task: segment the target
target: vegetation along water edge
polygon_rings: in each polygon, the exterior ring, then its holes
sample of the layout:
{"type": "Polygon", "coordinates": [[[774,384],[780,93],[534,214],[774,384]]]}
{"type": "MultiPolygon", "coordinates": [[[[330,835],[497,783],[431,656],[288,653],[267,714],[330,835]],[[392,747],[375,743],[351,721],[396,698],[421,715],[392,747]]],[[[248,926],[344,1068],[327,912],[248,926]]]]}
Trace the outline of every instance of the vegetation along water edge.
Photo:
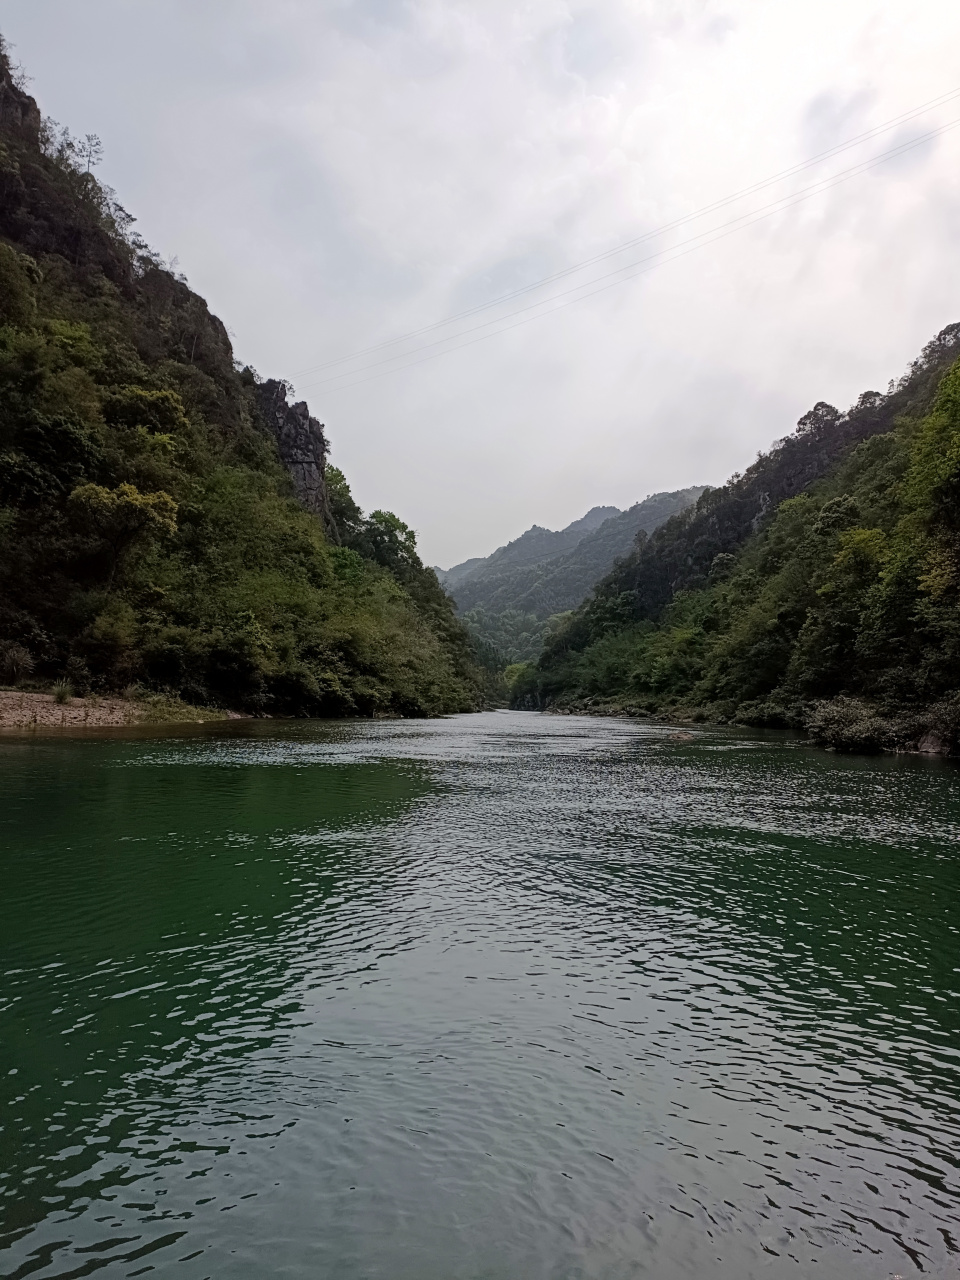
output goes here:
{"type": "Polygon", "coordinates": [[[181,276],[145,244],[113,192],[95,178],[83,143],[41,113],[0,43],[0,681],[9,688],[48,695],[55,684],[78,696],[108,698],[134,686],[165,705],[269,715],[419,716],[474,709],[499,692],[497,673],[485,670],[434,573],[420,562],[414,532],[390,511],[361,512],[342,473],[328,464],[328,438],[305,404],[289,404],[289,387],[236,362],[226,328],[181,276]]]}
{"type": "Polygon", "coordinates": [[[886,392],[865,392],[846,413],[819,402],[787,437],[720,488],[654,495],[626,512],[600,507],[558,534],[536,528],[492,556],[458,565],[441,580],[419,560],[414,532],[391,511],[362,512],[343,473],[330,463],[327,432],[283,380],[266,378],[235,359],[226,328],[182,277],[143,242],[117,198],[91,171],[91,151],[39,110],[0,43],[0,720],[9,725],[205,718],[219,715],[430,716],[501,703],[552,711],[580,710],[800,729],[835,749],[955,751],[960,741],[960,324],[943,329],[886,392]]]}
{"type": "Polygon", "coordinates": [[[720,488],[710,489],[634,547],[549,637],[540,660],[510,671],[514,704],[550,710],[618,711],[680,719],[803,729],[825,746],[858,751],[911,750],[951,753],[960,739],[960,323],[941,331],[886,393],[867,392],[844,414],[822,401],[801,419],[795,431],[720,488]]]}

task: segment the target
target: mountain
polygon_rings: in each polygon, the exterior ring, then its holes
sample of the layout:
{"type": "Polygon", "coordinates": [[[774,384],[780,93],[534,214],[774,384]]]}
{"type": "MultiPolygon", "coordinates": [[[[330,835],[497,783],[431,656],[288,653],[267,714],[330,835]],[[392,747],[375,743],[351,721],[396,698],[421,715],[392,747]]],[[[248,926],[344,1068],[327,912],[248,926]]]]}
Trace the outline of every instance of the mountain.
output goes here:
{"type": "Polygon", "coordinates": [[[470,559],[448,570],[436,569],[437,576],[443,586],[449,591],[469,579],[472,584],[517,568],[538,564],[574,547],[589,533],[595,530],[609,518],[620,513],[617,507],[597,506],[558,532],[535,525],[513,541],[499,548],[487,557],[470,559]]]}
{"type": "Polygon", "coordinates": [[[595,594],[549,636],[538,665],[526,668],[514,689],[520,703],[615,709],[804,728],[828,745],[859,749],[953,749],[960,739],[960,323],[942,330],[887,393],[867,392],[845,413],[821,401],[765,456],[642,540],[597,586],[595,594]]]}
{"type": "Polygon", "coordinates": [[[447,590],[451,590],[454,585],[474,569],[485,562],[486,557],[474,557],[455,566],[448,570],[444,570],[438,566],[433,567],[439,581],[447,590]]]}
{"type": "Polygon", "coordinates": [[[412,531],[391,512],[361,513],[342,474],[329,465],[326,433],[304,403],[288,404],[287,386],[237,364],[226,329],[198,295],[140,239],[114,193],[98,182],[70,132],[45,119],[16,75],[0,40],[0,678],[28,685],[68,679],[77,693],[149,689],[199,703],[274,715],[422,715],[475,708],[485,684],[469,638],[432,571],[421,565],[412,531]]]}
{"type": "Polygon", "coordinates": [[[638,535],[649,533],[671,516],[694,502],[703,491],[700,486],[674,492],[654,494],[625,511],[610,507],[596,507],[563,530],[554,532],[534,526],[518,539],[481,560],[468,561],[441,576],[441,581],[454,597],[461,616],[478,639],[498,650],[510,663],[537,658],[553,617],[581,604],[597,580],[610,571],[618,558],[629,554],[638,535]]]}
{"type": "MultiPolygon", "coordinates": [[[[595,583],[611,569],[618,558],[630,554],[638,534],[651,532],[671,516],[695,502],[703,491],[702,485],[674,492],[654,494],[623,512],[608,508],[593,508],[594,512],[612,512],[608,517],[590,527],[579,521],[562,532],[582,529],[570,547],[537,559],[506,555],[517,543],[497,551],[479,568],[464,576],[456,585],[453,593],[462,614],[478,608],[497,613],[511,608],[531,613],[541,620],[575,607],[581,603],[595,583]]],[[[531,529],[518,543],[533,534],[531,529]]]]}

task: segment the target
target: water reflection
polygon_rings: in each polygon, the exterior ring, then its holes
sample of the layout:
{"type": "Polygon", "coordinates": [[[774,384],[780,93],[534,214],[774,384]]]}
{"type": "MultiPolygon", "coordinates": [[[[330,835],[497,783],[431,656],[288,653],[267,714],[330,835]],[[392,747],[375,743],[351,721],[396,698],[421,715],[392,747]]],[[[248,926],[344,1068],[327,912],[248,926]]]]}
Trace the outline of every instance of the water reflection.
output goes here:
{"type": "Polygon", "coordinates": [[[960,1050],[957,839],[960,787],[952,769],[903,760],[842,760],[782,738],[704,731],[688,743],[655,726],[501,713],[433,722],[340,726],[258,724],[153,740],[0,742],[2,1001],[4,1141],[5,1274],[45,1277],[169,1270],[185,1277],[277,1274],[398,1277],[763,1275],[953,1273],[960,1199],[960,1050]]]}

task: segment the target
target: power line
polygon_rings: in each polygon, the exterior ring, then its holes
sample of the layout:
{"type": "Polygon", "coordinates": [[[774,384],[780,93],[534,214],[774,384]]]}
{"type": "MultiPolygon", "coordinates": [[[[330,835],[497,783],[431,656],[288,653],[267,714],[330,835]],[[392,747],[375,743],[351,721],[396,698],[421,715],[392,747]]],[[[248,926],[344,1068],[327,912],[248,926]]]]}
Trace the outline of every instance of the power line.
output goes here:
{"type": "MultiPolygon", "coordinates": [[[[771,186],[910,121],[925,113],[960,97],[959,86],[898,116],[782,171],[601,253],[565,268],[549,276],[451,316],[377,344],[296,372],[294,378],[350,362],[411,340],[498,306],[545,287],[598,263],[608,260],[644,242],[679,228],[771,186]]],[[[346,376],[355,371],[345,371],[341,376],[346,376]]]]}
{"type": "Polygon", "coordinates": [[[783,197],[670,247],[518,309],[507,315],[488,320],[463,331],[439,338],[410,351],[387,357],[358,370],[350,370],[305,384],[303,389],[313,389],[338,382],[342,385],[330,388],[331,392],[348,389],[389,373],[405,369],[474,344],[588,298],[723,238],[737,231],[788,209],[906,153],[960,125],[959,118],[905,143],[823,179],[802,190],[783,197]],[[365,373],[380,368],[379,373],[347,383],[340,381],[357,373],[365,373]],[[444,348],[414,361],[409,358],[437,347],[444,348]]]}

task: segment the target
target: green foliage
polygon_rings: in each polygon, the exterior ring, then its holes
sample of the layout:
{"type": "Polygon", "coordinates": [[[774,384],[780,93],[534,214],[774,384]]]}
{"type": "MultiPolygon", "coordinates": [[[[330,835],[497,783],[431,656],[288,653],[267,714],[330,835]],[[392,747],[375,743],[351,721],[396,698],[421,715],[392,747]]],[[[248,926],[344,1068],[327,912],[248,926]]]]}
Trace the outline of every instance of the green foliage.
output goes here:
{"type": "Polygon", "coordinates": [[[363,523],[363,515],[361,509],[354,500],[348,483],[342,471],[338,468],[328,464],[326,468],[326,480],[328,499],[332,516],[343,540],[347,542],[360,533],[363,523]]]}
{"type": "Polygon", "coordinates": [[[460,616],[476,642],[493,650],[500,655],[501,664],[533,661],[538,657],[542,647],[543,639],[548,630],[548,623],[537,619],[534,614],[526,614],[514,609],[506,609],[499,613],[491,613],[480,606],[460,616]]]}
{"type": "Polygon", "coordinates": [[[273,714],[429,715],[475,708],[486,684],[469,642],[433,572],[420,563],[413,531],[389,511],[363,516],[339,470],[328,471],[329,498],[343,546],[331,545],[319,521],[290,498],[290,483],[257,405],[257,375],[237,368],[225,328],[199,297],[131,232],[131,220],[89,170],[96,149],[40,117],[31,99],[21,93],[24,124],[0,128],[0,659],[6,679],[68,680],[81,693],[139,686],[148,697],[273,714]]]}
{"type": "MultiPolygon", "coordinates": [[[[955,741],[960,724],[942,708],[955,705],[960,684],[960,361],[956,361],[931,385],[925,415],[898,418],[888,431],[857,442],[800,493],[783,501],[731,551],[718,552],[696,588],[676,591],[654,617],[644,618],[644,578],[620,572],[548,640],[533,690],[528,672],[523,698],[579,704],[596,700],[646,711],[676,711],[763,724],[804,725],[827,745],[866,750],[906,745],[936,723],[938,734],[955,741]]],[[[687,526],[679,524],[670,537],[683,542],[687,526]]],[[[829,446],[830,426],[821,422],[818,429],[829,446]]]]}
{"type": "Polygon", "coordinates": [[[529,709],[539,709],[539,691],[536,664],[531,662],[520,662],[507,665],[504,671],[503,677],[509,702],[511,706],[529,709]]]}
{"type": "Polygon", "coordinates": [[[24,646],[14,643],[6,643],[0,649],[0,672],[6,682],[15,685],[32,673],[35,665],[32,655],[24,646]]]}
{"type": "Polygon", "coordinates": [[[113,490],[90,482],[76,488],[69,494],[68,509],[90,527],[107,548],[110,556],[110,570],[106,585],[109,592],[122,556],[138,542],[154,536],[170,535],[176,532],[177,503],[166,492],[143,493],[132,484],[122,483],[113,490]]]}
{"type": "Polygon", "coordinates": [[[19,254],[10,245],[0,244],[0,325],[29,325],[36,317],[36,300],[34,287],[36,283],[36,264],[24,255],[19,254]]]}
{"type": "Polygon", "coordinates": [[[136,386],[127,386],[111,391],[103,399],[103,418],[111,426],[136,429],[141,428],[152,433],[160,433],[171,435],[184,433],[189,427],[182,400],[178,394],[170,390],[152,390],[136,386]]]}

